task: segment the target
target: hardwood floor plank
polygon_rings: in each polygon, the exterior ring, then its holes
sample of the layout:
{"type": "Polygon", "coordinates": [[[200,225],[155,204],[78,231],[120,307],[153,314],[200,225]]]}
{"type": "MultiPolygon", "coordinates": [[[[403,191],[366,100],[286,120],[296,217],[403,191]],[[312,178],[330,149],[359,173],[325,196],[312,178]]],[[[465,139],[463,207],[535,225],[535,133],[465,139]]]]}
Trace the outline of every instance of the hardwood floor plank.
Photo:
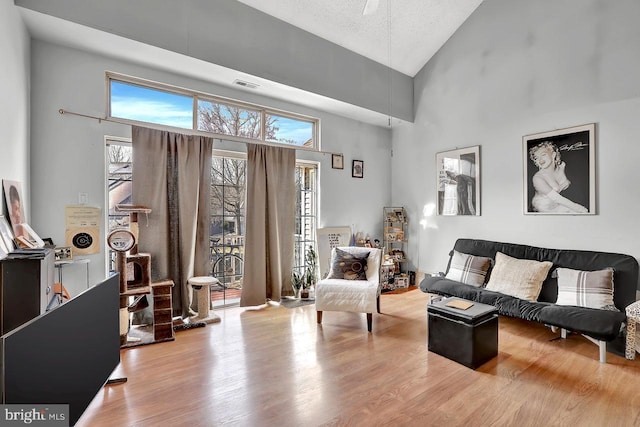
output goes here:
{"type": "Polygon", "coordinates": [[[579,335],[572,335],[566,340],[552,340],[556,335],[543,325],[502,317],[499,321],[499,355],[474,371],[427,350],[426,293],[414,291],[381,296],[382,313],[373,315],[373,333],[367,333],[365,315],[352,313],[325,312],[322,325],[317,325],[315,307],[311,305],[290,309],[275,306],[260,310],[250,310],[236,307],[216,310],[222,321],[205,327],[177,332],[175,341],[127,349],[121,352],[122,362],[114,376],[128,376],[128,383],[102,388],[80,420],[78,426],[259,426],[353,426],[390,425],[414,426],[435,425],[459,426],[640,425],[640,397],[635,397],[640,385],[640,363],[608,353],[608,364],[599,364],[597,347],[579,335]]]}

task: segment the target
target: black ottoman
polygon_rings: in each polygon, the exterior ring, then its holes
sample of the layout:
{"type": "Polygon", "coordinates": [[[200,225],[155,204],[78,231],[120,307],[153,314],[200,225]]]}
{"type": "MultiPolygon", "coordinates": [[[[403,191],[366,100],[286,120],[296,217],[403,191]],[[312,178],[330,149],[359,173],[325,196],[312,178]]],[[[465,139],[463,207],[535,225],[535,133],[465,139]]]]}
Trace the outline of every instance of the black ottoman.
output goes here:
{"type": "Polygon", "coordinates": [[[428,329],[428,350],[450,359],[470,368],[475,369],[496,356],[498,352],[498,318],[497,309],[493,306],[465,300],[453,297],[427,305],[428,329]],[[474,304],[466,310],[446,306],[453,301],[459,301],[474,304]]]}

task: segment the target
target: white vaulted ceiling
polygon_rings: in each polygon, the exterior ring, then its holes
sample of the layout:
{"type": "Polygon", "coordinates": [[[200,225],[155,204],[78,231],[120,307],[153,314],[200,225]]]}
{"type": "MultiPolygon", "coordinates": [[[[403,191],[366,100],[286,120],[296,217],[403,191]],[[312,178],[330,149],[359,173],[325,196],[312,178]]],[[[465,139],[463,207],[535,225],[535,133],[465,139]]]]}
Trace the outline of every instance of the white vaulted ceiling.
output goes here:
{"type": "Polygon", "coordinates": [[[481,0],[379,0],[377,8],[373,14],[363,15],[363,11],[366,0],[238,0],[238,1],[359,54],[410,76],[414,76],[483,1],[481,0]]]}

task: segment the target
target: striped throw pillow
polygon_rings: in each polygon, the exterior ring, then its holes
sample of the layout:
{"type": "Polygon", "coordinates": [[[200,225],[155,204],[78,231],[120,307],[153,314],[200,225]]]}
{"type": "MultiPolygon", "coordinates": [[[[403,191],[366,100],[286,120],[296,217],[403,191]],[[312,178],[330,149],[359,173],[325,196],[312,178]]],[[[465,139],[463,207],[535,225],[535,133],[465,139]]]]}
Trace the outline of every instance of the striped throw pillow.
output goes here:
{"type": "Polygon", "coordinates": [[[473,286],[479,287],[483,286],[487,273],[491,265],[492,260],[489,258],[465,254],[454,250],[449,269],[445,277],[448,279],[460,282],[473,286]]]}
{"type": "Polygon", "coordinates": [[[558,282],[558,298],[556,304],[561,305],[568,305],[600,309],[613,305],[613,280],[614,270],[610,268],[596,271],[583,271],[564,268],[557,268],[558,282]]]}

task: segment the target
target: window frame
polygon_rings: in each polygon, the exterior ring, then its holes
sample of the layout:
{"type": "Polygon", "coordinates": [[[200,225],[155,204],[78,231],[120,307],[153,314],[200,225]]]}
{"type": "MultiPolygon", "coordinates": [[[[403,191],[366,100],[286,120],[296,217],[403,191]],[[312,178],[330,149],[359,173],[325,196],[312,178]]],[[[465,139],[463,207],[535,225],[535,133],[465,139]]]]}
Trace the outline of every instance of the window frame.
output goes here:
{"type": "Polygon", "coordinates": [[[106,96],[105,101],[105,119],[114,120],[133,125],[145,125],[152,124],[156,127],[163,129],[184,131],[189,129],[170,126],[157,123],[147,122],[112,116],[111,107],[111,80],[126,84],[139,86],[147,89],[161,91],[183,96],[188,96],[192,98],[192,109],[193,119],[191,131],[200,133],[220,139],[249,143],[257,143],[265,145],[272,145],[302,150],[320,152],[321,148],[320,133],[320,119],[313,117],[256,104],[193,90],[118,73],[107,71],[105,75],[106,96]],[[260,138],[256,139],[215,133],[198,129],[198,100],[230,105],[236,107],[260,111],[261,119],[261,127],[260,138]],[[312,124],[312,130],[313,146],[295,145],[266,140],[264,126],[266,114],[279,116],[312,124]]]}

